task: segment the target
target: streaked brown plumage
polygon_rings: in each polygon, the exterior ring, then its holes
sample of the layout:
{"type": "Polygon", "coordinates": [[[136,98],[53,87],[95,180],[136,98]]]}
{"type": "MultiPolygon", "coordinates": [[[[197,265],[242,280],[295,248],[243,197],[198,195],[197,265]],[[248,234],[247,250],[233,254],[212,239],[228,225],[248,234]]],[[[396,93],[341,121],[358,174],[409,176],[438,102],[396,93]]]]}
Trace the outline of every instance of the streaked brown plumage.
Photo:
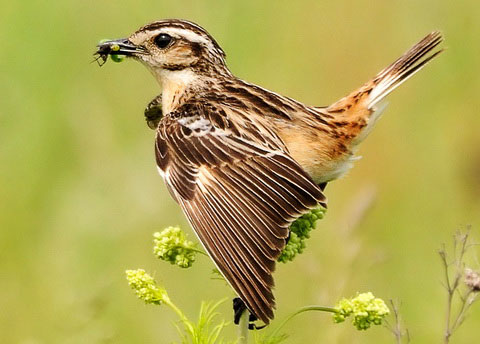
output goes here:
{"type": "Polygon", "coordinates": [[[311,107],[236,78],[227,68],[223,51],[213,38],[202,28],[190,22],[181,20],[163,20],[146,25],[126,39],[101,44],[97,53],[102,57],[112,53],[130,56],[144,63],[158,80],[163,92],[150,103],[145,112],[148,125],[156,130],[156,158],[159,169],[173,198],[178,202],[205,248],[219,269],[253,314],[268,324],[274,315],[273,276],[276,261],[288,238],[288,227],[297,218],[319,204],[326,205],[323,189],[326,184],[342,175],[351,167],[357,145],[365,138],[381,112],[379,104],[384,97],[442,51],[432,52],[442,41],[440,33],[434,31],[370,81],[346,97],[327,107],[311,107]],[[115,44],[119,49],[111,50],[115,44]]]}

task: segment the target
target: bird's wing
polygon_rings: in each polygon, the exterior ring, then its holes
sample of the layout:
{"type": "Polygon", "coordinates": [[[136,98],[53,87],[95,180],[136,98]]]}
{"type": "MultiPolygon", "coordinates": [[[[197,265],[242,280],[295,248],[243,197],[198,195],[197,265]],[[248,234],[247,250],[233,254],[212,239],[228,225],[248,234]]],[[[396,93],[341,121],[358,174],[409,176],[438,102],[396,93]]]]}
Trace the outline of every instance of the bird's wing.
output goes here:
{"type": "Polygon", "coordinates": [[[272,275],[276,260],[285,246],[288,235],[288,226],[300,215],[326,201],[320,189],[299,165],[289,155],[280,139],[264,125],[242,118],[234,122],[224,111],[205,104],[201,105],[186,105],[162,119],[157,130],[156,147],[157,164],[170,192],[180,205],[203,245],[224,276],[246,304],[250,311],[267,324],[273,317],[274,299],[272,292],[274,283],[272,275]]]}

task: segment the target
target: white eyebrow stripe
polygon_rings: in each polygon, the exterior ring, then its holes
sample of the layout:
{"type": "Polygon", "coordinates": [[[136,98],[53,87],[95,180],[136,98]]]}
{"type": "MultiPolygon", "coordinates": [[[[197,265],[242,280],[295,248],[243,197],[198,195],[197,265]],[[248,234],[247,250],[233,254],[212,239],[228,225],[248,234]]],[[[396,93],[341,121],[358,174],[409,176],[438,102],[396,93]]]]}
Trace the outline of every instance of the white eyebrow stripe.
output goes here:
{"type": "Polygon", "coordinates": [[[213,45],[211,41],[207,39],[203,36],[193,32],[190,30],[183,29],[179,28],[171,28],[165,27],[167,28],[162,28],[156,31],[158,33],[164,33],[169,34],[174,37],[177,36],[183,37],[189,41],[198,43],[203,44],[209,47],[209,48],[213,48],[213,45]]]}

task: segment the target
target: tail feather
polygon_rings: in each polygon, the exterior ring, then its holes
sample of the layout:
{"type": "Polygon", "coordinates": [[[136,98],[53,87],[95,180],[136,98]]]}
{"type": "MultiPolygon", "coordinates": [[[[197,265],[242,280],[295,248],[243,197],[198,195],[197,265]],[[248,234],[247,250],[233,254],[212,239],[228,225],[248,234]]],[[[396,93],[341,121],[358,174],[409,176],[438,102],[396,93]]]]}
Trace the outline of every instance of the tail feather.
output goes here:
{"type": "Polygon", "coordinates": [[[444,40],[440,32],[435,31],[429,34],[388,67],[384,69],[371,80],[355,91],[331,105],[326,110],[332,113],[343,113],[343,116],[356,116],[375,112],[374,106],[386,97],[391,92],[416,73],[430,61],[443,51],[444,49],[433,52],[436,47],[444,40]]]}
{"type": "Polygon", "coordinates": [[[432,32],[423,39],[392,64],[380,72],[374,79],[374,86],[370,93],[367,101],[368,109],[372,109],[375,105],[384,98],[391,92],[416,73],[430,61],[443,51],[444,49],[439,50],[430,55],[429,54],[444,40],[440,32],[432,32]]]}

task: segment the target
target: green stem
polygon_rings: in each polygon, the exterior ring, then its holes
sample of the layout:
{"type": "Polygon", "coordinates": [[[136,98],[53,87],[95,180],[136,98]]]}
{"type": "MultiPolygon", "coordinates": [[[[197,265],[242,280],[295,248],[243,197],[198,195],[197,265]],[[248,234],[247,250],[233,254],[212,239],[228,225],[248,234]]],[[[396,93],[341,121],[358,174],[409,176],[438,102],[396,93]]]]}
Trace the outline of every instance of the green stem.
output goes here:
{"type": "Polygon", "coordinates": [[[173,310],[179,317],[183,323],[188,329],[189,331],[193,332],[193,327],[192,327],[190,322],[188,319],[180,309],[167,297],[165,298],[164,298],[163,302],[173,310]]]}
{"type": "Polygon", "coordinates": [[[319,311],[333,313],[337,313],[339,312],[335,309],[330,307],[314,306],[306,306],[302,308],[301,308],[295,312],[290,315],[285,319],[283,321],[269,336],[269,337],[273,337],[278,334],[278,333],[285,325],[287,323],[293,318],[299,314],[309,311],[319,311]]]}
{"type": "Polygon", "coordinates": [[[239,324],[239,331],[238,344],[248,344],[249,319],[250,313],[247,308],[243,313],[240,319],[239,324]]]}
{"type": "Polygon", "coordinates": [[[192,251],[203,255],[208,257],[208,254],[206,253],[202,250],[197,249],[193,248],[191,248],[192,251]]]}

